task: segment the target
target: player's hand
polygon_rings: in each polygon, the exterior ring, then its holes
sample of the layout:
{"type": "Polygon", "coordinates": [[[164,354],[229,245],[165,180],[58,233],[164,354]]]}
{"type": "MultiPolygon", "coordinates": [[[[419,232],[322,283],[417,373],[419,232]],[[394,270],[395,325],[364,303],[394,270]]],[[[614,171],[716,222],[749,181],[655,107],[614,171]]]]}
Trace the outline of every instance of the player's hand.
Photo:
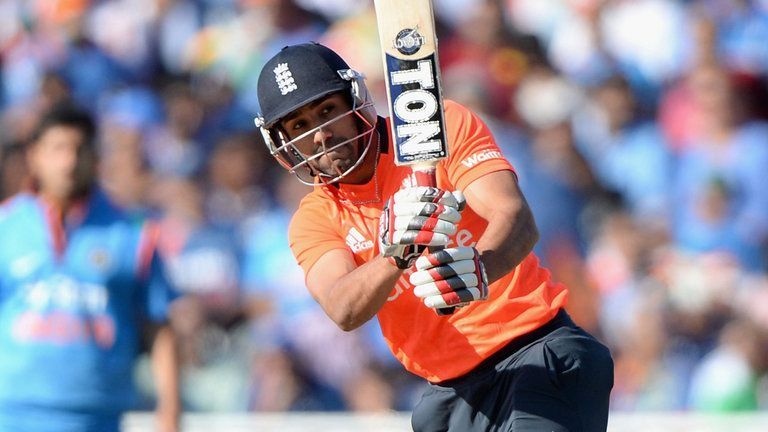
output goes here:
{"type": "Polygon", "coordinates": [[[425,305],[432,308],[443,308],[453,306],[461,307],[473,301],[484,300],[488,297],[488,282],[484,266],[480,259],[478,251],[472,247],[458,247],[439,250],[418,258],[415,263],[417,271],[411,274],[409,280],[414,286],[414,294],[422,299],[425,305]]]}
{"type": "Polygon", "coordinates": [[[382,255],[392,258],[396,265],[401,269],[409,268],[413,262],[424,250],[426,246],[442,247],[450,243],[450,236],[456,233],[461,214],[466,202],[462,193],[458,191],[452,192],[432,187],[414,187],[400,190],[387,201],[381,214],[379,230],[379,244],[382,255]]]}

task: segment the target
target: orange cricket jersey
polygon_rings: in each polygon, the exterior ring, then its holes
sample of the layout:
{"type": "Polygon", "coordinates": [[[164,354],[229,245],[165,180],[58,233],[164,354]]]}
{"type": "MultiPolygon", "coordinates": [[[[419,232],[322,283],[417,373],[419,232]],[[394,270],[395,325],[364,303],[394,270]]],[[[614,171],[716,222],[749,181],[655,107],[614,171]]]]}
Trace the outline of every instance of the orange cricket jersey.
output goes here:
{"type": "MultiPolygon", "coordinates": [[[[408,280],[409,270],[396,283],[387,302],[377,314],[384,337],[393,353],[406,369],[432,382],[437,382],[463,375],[516,337],[536,329],[551,319],[566,302],[567,290],[565,286],[551,282],[549,271],[539,266],[538,258],[532,252],[513,271],[489,286],[489,298],[458,309],[451,316],[438,316],[433,309],[426,307],[412,292],[413,287],[408,280]]],[[[380,213],[386,199],[411,181],[409,167],[396,167],[390,137],[380,156],[376,176],[368,184],[360,185],[318,186],[304,198],[291,222],[289,233],[290,248],[306,274],[323,254],[334,249],[347,249],[352,253],[357,264],[361,265],[379,255],[377,236],[380,213]],[[377,188],[381,199],[376,201],[377,188]]],[[[445,112],[450,156],[438,164],[437,171],[437,186],[445,190],[463,190],[475,180],[491,172],[514,169],[502,154],[485,124],[466,108],[454,102],[446,101],[445,112]]],[[[488,223],[468,206],[463,212],[453,243],[464,246],[474,246],[485,230],[488,223]]]]}

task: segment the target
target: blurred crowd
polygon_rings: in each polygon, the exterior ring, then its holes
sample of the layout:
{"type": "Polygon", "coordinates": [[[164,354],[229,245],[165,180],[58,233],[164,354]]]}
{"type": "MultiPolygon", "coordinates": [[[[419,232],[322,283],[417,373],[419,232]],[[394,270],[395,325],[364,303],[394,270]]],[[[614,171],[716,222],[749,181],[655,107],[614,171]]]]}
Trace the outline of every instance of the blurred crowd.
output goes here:
{"type": "MultiPolygon", "coordinates": [[[[768,409],[768,153],[768,0],[436,0],[444,94],[481,114],[515,168],[542,235],[535,251],[558,279],[571,287],[569,310],[576,321],[609,345],[617,365],[612,410],[734,410],[768,409]]],[[[306,188],[272,162],[251,121],[259,111],[255,89],[260,66],[284,45],[314,40],[336,49],[353,67],[365,73],[381,114],[386,112],[381,62],[372,1],[349,0],[0,0],[0,191],[4,199],[26,186],[23,146],[40,114],[60,101],[72,100],[96,115],[100,126],[101,185],[115,200],[138,215],[151,215],[161,223],[161,246],[172,282],[184,294],[174,306],[172,322],[181,339],[183,405],[187,411],[409,410],[424,384],[404,372],[387,350],[374,321],[354,332],[341,333],[309,296],[287,244],[287,224],[306,188]]],[[[144,396],[138,408],[151,408],[153,392],[148,360],[139,363],[135,376],[144,396]]]]}

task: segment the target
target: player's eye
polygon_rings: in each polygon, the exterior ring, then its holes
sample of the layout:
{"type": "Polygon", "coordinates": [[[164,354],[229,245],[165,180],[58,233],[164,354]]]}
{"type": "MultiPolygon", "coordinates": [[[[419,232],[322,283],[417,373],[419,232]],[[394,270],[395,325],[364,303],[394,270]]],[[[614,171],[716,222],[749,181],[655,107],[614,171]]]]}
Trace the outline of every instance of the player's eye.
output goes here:
{"type": "Polygon", "coordinates": [[[297,120],[299,121],[295,121],[291,127],[291,129],[296,131],[304,129],[306,124],[303,120],[297,120]]]}
{"type": "Polygon", "coordinates": [[[322,107],[321,112],[324,115],[326,115],[334,111],[335,109],[335,105],[333,104],[327,104],[322,107]]]}

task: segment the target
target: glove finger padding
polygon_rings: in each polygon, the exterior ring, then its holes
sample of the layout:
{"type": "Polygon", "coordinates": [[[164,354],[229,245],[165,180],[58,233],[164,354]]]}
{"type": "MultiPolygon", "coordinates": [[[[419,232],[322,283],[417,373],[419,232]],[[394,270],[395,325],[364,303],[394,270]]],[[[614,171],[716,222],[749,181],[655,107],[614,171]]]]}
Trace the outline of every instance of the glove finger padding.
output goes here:
{"type": "Polygon", "coordinates": [[[484,300],[484,298],[477,287],[466,289],[462,289],[449,293],[424,298],[424,303],[427,307],[440,309],[453,306],[462,307],[473,301],[484,300]]]}
{"type": "Polygon", "coordinates": [[[418,216],[407,220],[400,218],[396,219],[391,240],[394,244],[407,245],[414,244],[432,246],[443,246],[450,241],[449,236],[454,235],[457,229],[455,224],[437,219],[418,216]]]}
{"type": "Polygon", "coordinates": [[[449,235],[455,234],[456,230],[456,224],[451,222],[434,218],[420,216],[416,216],[409,219],[402,218],[398,218],[395,220],[394,227],[396,231],[410,231],[427,230],[437,233],[441,233],[449,235]]]}
{"type": "MultiPolygon", "coordinates": [[[[475,263],[468,259],[445,264],[433,267],[413,273],[410,278],[412,284],[420,286],[426,286],[426,284],[450,281],[452,278],[459,277],[463,278],[466,286],[477,285],[478,279],[475,273],[475,263]]],[[[428,295],[433,295],[440,292],[436,292],[428,295]]]]}
{"type": "Polygon", "coordinates": [[[432,218],[455,223],[461,219],[461,214],[456,208],[434,203],[402,202],[393,201],[392,214],[398,219],[402,218],[407,220],[416,217],[425,217],[432,218]]]}
{"type": "MultiPolygon", "coordinates": [[[[381,252],[388,256],[387,252],[392,246],[401,245],[444,246],[450,242],[450,236],[456,233],[457,227],[455,223],[460,219],[460,214],[454,209],[449,208],[441,214],[428,213],[422,214],[415,212],[406,212],[400,215],[391,210],[398,205],[390,199],[385,206],[380,217],[380,230],[379,234],[381,246],[381,252]]],[[[429,203],[415,203],[416,207],[431,206],[436,209],[441,206],[429,203]]]]}
{"type": "Polygon", "coordinates": [[[488,283],[484,267],[475,248],[468,247],[460,247],[440,250],[421,257],[416,260],[417,271],[412,274],[409,279],[414,286],[414,294],[423,300],[428,307],[441,308],[448,306],[462,305],[474,301],[487,299],[488,293],[488,283]]]}
{"type": "Polygon", "coordinates": [[[417,260],[416,267],[419,270],[426,270],[430,268],[458,261],[474,259],[478,251],[471,247],[456,247],[454,248],[448,248],[436,251],[417,260]]]}
{"type": "Polygon", "coordinates": [[[386,202],[381,215],[379,229],[379,244],[382,255],[393,258],[400,268],[407,268],[421,253],[425,246],[438,247],[445,246],[451,241],[450,237],[457,232],[457,224],[461,218],[460,210],[465,207],[465,198],[461,192],[450,192],[432,187],[415,187],[403,189],[397,192],[386,202]]]}
{"type": "Polygon", "coordinates": [[[417,297],[424,298],[446,294],[464,289],[475,288],[478,286],[478,279],[475,274],[470,273],[459,275],[445,279],[441,279],[429,282],[416,283],[413,277],[410,278],[411,282],[415,286],[414,293],[417,297]]]}
{"type": "Polygon", "coordinates": [[[410,245],[429,246],[433,247],[436,246],[441,247],[449,243],[450,239],[448,235],[438,233],[434,233],[430,231],[396,231],[393,236],[394,244],[404,246],[410,245]]]}
{"type": "Polygon", "coordinates": [[[430,202],[453,208],[461,212],[466,204],[466,200],[462,192],[457,190],[452,192],[432,187],[419,186],[402,189],[396,192],[393,196],[394,201],[399,203],[412,202],[430,202]]]}

